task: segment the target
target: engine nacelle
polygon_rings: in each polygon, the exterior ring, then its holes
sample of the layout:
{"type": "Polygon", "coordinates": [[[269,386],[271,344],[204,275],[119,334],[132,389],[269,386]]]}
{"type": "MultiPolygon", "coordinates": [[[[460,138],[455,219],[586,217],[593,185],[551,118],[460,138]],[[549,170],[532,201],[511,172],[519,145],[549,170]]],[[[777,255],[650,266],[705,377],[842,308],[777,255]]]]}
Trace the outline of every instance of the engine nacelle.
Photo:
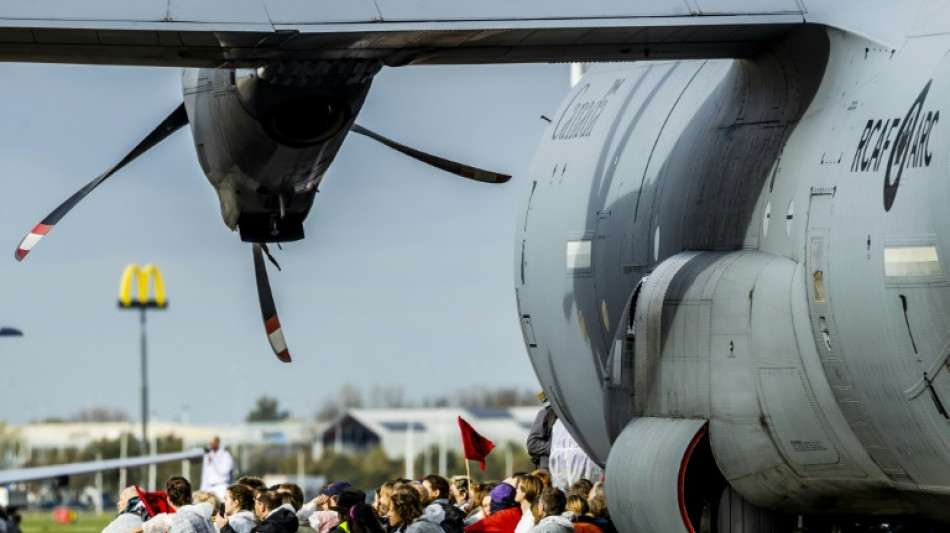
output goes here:
{"type": "Polygon", "coordinates": [[[615,423],[627,416],[629,421],[613,443],[606,471],[611,507],[624,510],[616,516],[620,530],[635,532],[664,531],[699,531],[700,521],[718,521],[719,503],[727,482],[746,500],[757,506],[780,511],[808,508],[868,515],[890,505],[895,512],[901,505],[880,495],[889,486],[880,471],[860,449],[844,423],[811,338],[803,266],[779,255],[752,250],[733,252],[683,252],[663,261],[642,283],[630,305],[634,313],[632,338],[616,356],[621,359],[629,402],[610,405],[615,423]],[[854,495],[875,494],[875,499],[839,501],[833,496],[844,491],[854,495]]]}
{"type": "Polygon", "coordinates": [[[727,483],[718,472],[710,452],[705,421],[695,419],[637,418],[615,440],[607,465],[606,490],[610,509],[623,509],[625,512],[614,512],[614,521],[618,531],[685,533],[700,531],[702,522],[712,523],[719,499],[709,499],[709,495],[721,494],[727,483]]]}
{"type": "Polygon", "coordinates": [[[200,166],[219,195],[224,222],[233,230],[239,228],[243,241],[266,242],[297,240],[303,237],[303,222],[312,204],[317,187],[338,152],[366,97],[373,77],[382,66],[376,61],[339,61],[327,62],[294,62],[271,64],[255,69],[185,69],[183,76],[185,101],[200,166]]]}

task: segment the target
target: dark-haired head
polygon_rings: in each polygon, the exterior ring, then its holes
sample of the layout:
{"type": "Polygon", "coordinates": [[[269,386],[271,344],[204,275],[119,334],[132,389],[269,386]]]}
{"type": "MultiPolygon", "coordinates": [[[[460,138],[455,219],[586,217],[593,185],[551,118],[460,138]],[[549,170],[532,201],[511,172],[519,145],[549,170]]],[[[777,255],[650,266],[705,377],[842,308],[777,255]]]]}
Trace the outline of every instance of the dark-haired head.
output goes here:
{"type": "Polygon", "coordinates": [[[245,476],[240,478],[237,482],[239,484],[245,485],[249,487],[255,491],[266,487],[266,485],[262,479],[258,477],[250,476],[245,476]]]}
{"type": "Polygon", "coordinates": [[[166,491],[169,502],[176,508],[184,506],[192,503],[192,488],[190,482],[185,478],[181,476],[171,476],[166,483],[166,491]]]}
{"type": "Polygon", "coordinates": [[[348,513],[350,533],[385,533],[385,530],[378,519],[376,514],[371,506],[365,503],[358,503],[349,509],[348,513]]]}
{"type": "Polygon", "coordinates": [[[253,511],[254,507],[254,491],[249,486],[241,484],[233,484],[227,488],[225,500],[226,511],[230,513],[236,512],[240,510],[253,511]]]}

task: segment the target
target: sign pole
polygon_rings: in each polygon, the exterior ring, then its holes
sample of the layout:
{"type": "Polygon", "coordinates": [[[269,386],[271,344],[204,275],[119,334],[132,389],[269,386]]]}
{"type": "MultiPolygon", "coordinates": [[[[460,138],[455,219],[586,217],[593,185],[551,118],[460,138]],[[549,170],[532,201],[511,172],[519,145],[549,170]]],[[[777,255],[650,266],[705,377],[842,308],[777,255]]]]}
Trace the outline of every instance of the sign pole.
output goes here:
{"type": "Polygon", "coordinates": [[[141,455],[149,454],[150,444],[148,430],[149,411],[148,392],[147,333],[146,310],[151,309],[167,309],[168,302],[165,296],[164,283],[159,269],[155,266],[150,264],[143,266],[129,264],[123,273],[120,285],[118,305],[120,309],[138,309],[140,316],[141,389],[141,414],[142,418],[141,455]],[[154,298],[149,298],[149,291],[150,281],[154,281],[154,298]],[[133,283],[135,287],[135,298],[133,298],[133,283]]]}
{"type": "Polygon", "coordinates": [[[147,345],[146,320],[146,307],[142,306],[140,310],[141,342],[141,387],[142,431],[142,454],[146,456],[149,452],[148,431],[147,429],[149,414],[148,398],[147,345]]]}

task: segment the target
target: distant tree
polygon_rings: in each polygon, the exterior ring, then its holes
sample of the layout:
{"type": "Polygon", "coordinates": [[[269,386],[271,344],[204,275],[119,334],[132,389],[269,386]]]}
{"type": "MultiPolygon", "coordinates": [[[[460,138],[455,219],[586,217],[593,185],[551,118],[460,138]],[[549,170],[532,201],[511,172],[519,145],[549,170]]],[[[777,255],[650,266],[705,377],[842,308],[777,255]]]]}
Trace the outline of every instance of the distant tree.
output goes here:
{"type": "Polygon", "coordinates": [[[95,423],[110,422],[126,422],[130,421],[129,416],[123,411],[101,407],[94,407],[81,410],[68,418],[68,422],[91,422],[95,423]]]}
{"type": "Polygon", "coordinates": [[[323,404],[317,413],[316,418],[319,421],[330,421],[335,419],[341,414],[344,409],[353,408],[359,408],[363,407],[362,392],[351,384],[344,384],[336,395],[325,399],[323,404]]]}
{"type": "Polygon", "coordinates": [[[266,396],[262,396],[257,401],[256,407],[246,417],[246,422],[271,422],[284,420],[289,417],[289,411],[280,411],[278,408],[278,399],[266,396]]]}
{"type": "Polygon", "coordinates": [[[400,408],[405,406],[405,392],[403,388],[396,386],[390,387],[374,386],[371,393],[370,406],[376,408],[400,408]]]}
{"type": "Polygon", "coordinates": [[[338,403],[333,403],[330,401],[325,401],[324,403],[317,412],[315,416],[316,420],[320,422],[329,422],[337,418],[341,412],[340,407],[338,403]]]}
{"type": "Polygon", "coordinates": [[[489,389],[482,386],[473,386],[468,388],[458,390],[451,396],[444,396],[428,399],[423,403],[430,407],[439,407],[456,406],[466,408],[477,407],[475,408],[494,407],[499,408],[525,406],[539,406],[536,395],[532,392],[524,390],[520,391],[514,388],[489,389]]]}
{"type": "Polygon", "coordinates": [[[345,480],[359,487],[375,488],[381,485],[384,481],[401,477],[404,473],[404,460],[400,458],[389,459],[383,449],[377,446],[366,452],[348,454],[350,453],[339,454],[329,449],[325,450],[321,457],[310,461],[307,470],[310,474],[326,476],[330,480],[345,480]]]}
{"type": "Polygon", "coordinates": [[[344,384],[341,389],[339,395],[344,406],[348,408],[359,408],[363,407],[362,392],[354,386],[349,384],[344,384]]]}
{"type": "Polygon", "coordinates": [[[0,469],[8,468],[8,459],[18,452],[19,445],[19,434],[16,429],[8,426],[4,423],[0,421],[0,469]]]}

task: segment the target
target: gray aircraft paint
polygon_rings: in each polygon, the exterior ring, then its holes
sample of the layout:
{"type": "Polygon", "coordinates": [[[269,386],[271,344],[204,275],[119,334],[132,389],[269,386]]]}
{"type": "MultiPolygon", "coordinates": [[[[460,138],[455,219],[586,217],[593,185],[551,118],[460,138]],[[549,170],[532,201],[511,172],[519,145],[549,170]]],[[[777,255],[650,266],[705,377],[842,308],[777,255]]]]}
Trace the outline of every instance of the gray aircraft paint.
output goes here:
{"type": "MultiPolygon", "coordinates": [[[[940,35],[913,37],[900,50],[886,50],[842,32],[829,29],[824,47],[814,35],[795,35],[767,56],[752,61],[696,63],[696,76],[658,81],[645,66],[594,68],[564,101],[567,107],[580,87],[596,94],[620,80],[628,98],[605,112],[614,121],[593,126],[589,135],[571,139],[544,137],[532,167],[531,215],[517,239],[517,295],[522,316],[529,316],[534,347],[529,347],[538,375],[593,458],[606,463],[615,505],[634,505],[620,520],[634,531],[650,530],[643,517],[655,501],[638,497],[650,476],[604,454],[619,412],[636,418],[709,419],[709,442],[722,475],[751,503],[793,513],[809,508],[855,513],[920,513],[947,519],[938,495],[946,492],[948,440],[948,297],[942,257],[947,254],[940,213],[947,200],[947,157],[939,155],[945,137],[939,118],[947,95],[946,38],[940,35]],[[602,383],[601,390],[615,401],[591,402],[591,390],[628,335],[626,321],[632,312],[636,330],[620,368],[634,375],[626,397],[602,383]],[[589,240],[590,261],[582,274],[553,270],[571,240],[589,240]],[[785,212],[787,228],[768,231],[768,219],[785,212]],[[604,181],[603,153],[612,153],[611,177],[604,181]],[[564,175],[544,175],[560,165],[569,168],[564,175]],[[638,115],[649,99],[652,117],[638,115]],[[659,93],[676,96],[664,102],[652,101],[659,93]],[[586,208],[575,201],[580,195],[591,198],[586,208]],[[593,370],[582,354],[594,356],[593,370]]],[[[644,447],[669,445],[624,432],[612,447],[649,453],[644,447]]]]}
{"type": "MultiPolygon", "coordinates": [[[[694,487],[715,507],[717,495],[788,513],[920,514],[948,522],[946,495],[950,489],[950,369],[950,305],[944,263],[949,253],[943,213],[948,202],[945,120],[950,19],[941,3],[698,0],[650,2],[484,2],[463,7],[439,2],[279,2],[246,0],[230,3],[109,2],[91,7],[51,0],[0,6],[0,59],[206,67],[311,66],[327,60],[380,65],[595,60],[687,60],[682,62],[613,65],[590,72],[567,97],[536,153],[515,249],[516,295],[528,352],[556,410],[591,456],[607,466],[610,503],[622,531],[689,530],[697,510],[694,487]],[[774,222],[785,209],[785,232],[774,222]]],[[[230,119],[185,78],[198,155],[213,184],[241,185],[249,175],[236,160],[223,157],[220,127],[230,119]]],[[[304,172],[307,161],[328,164],[332,157],[285,153],[259,183],[295,189],[317,186],[323,167],[304,172]]],[[[227,93],[229,71],[204,71],[227,93]]]]}

